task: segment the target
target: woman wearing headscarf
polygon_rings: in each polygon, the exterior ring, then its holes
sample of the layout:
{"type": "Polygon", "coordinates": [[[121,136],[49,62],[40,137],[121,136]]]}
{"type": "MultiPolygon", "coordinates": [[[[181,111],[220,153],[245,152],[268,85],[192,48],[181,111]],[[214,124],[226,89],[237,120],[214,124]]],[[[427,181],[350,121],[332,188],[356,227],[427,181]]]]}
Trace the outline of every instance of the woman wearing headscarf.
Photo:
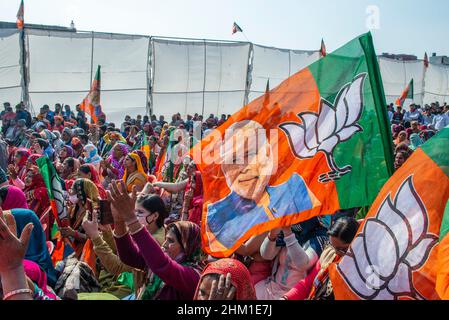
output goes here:
{"type": "Polygon", "coordinates": [[[234,259],[221,259],[211,263],[204,269],[195,294],[195,300],[222,300],[252,301],[257,300],[254,287],[251,281],[251,276],[246,266],[239,261],[234,259]]]}
{"type": "Polygon", "coordinates": [[[107,199],[107,195],[106,191],[100,181],[99,175],[96,169],[93,164],[85,164],[79,167],[79,177],[91,180],[97,187],[98,189],[100,198],[105,200],[107,199]]]}
{"type": "Polygon", "coordinates": [[[30,156],[30,152],[28,150],[24,149],[19,149],[15,151],[14,160],[14,164],[9,164],[8,169],[10,177],[10,184],[12,184],[18,187],[18,188],[22,188],[23,186],[23,181],[25,177],[27,169],[26,170],[26,165],[27,161],[30,156]]]}
{"type": "Polygon", "coordinates": [[[60,163],[63,163],[65,159],[69,158],[73,158],[75,155],[75,153],[72,147],[67,145],[63,147],[62,147],[59,153],[59,159],[60,163]]]}
{"type": "Polygon", "coordinates": [[[24,192],[20,189],[14,186],[5,186],[0,188],[0,206],[3,210],[20,209],[29,209],[24,192]]]}
{"type": "Polygon", "coordinates": [[[97,188],[93,182],[87,179],[80,178],[74,182],[70,191],[69,192],[69,201],[72,205],[69,210],[70,220],[70,226],[61,228],[61,235],[69,239],[72,243],[72,247],[75,251],[76,255],[78,259],[87,263],[96,274],[96,258],[93,252],[93,246],[91,241],[87,237],[82,226],[83,221],[90,219],[92,219],[87,215],[99,207],[99,193],[97,188]]]}
{"type": "MultiPolygon", "coordinates": [[[[29,208],[36,213],[38,217],[41,217],[50,206],[50,203],[47,189],[44,180],[37,167],[35,169],[29,171],[25,180],[25,187],[24,191],[27,201],[29,208]]],[[[49,225],[52,226],[54,221],[53,215],[50,215],[50,221],[49,225]]]]}
{"type": "Polygon", "coordinates": [[[144,170],[145,174],[148,174],[148,159],[144,152],[140,150],[135,150],[131,152],[134,153],[138,155],[140,157],[143,170],[144,170]]]}
{"type": "Polygon", "coordinates": [[[401,131],[398,135],[398,136],[394,142],[394,143],[396,146],[402,143],[406,143],[408,146],[410,143],[410,142],[407,138],[407,132],[405,131],[401,131]]]}
{"type": "Polygon", "coordinates": [[[79,138],[75,137],[71,139],[71,145],[74,151],[74,158],[78,158],[77,159],[82,157],[83,150],[83,146],[81,141],[79,138]]]}
{"type": "Polygon", "coordinates": [[[165,241],[161,248],[159,244],[137,218],[134,208],[135,189],[131,198],[127,192],[123,180],[118,188],[115,184],[111,185],[111,198],[115,211],[114,220],[124,221],[126,228],[115,228],[115,240],[120,259],[128,265],[141,270],[148,268],[152,273],[146,290],[142,298],[152,300],[192,300],[204,266],[202,258],[200,228],[193,223],[184,221],[171,224],[166,229],[165,241]]]}
{"type": "Polygon", "coordinates": [[[98,149],[92,144],[87,144],[84,148],[84,160],[86,164],[92,164],[98,172],[100,170],[100,166],[102,159],[98,154],[98,149]]]}
{"type": "Polygon", "coordinates": [[[27,277],[29,279],[28,284],[30,288],[33,292],[33,300],[61,300],[54,292],[52,288],[48,285],[47,278],[46,274],[38,264],[32,261],[28,260],[24,260],[23,263],[24,270],[27,277]]]}
{"type": "Polygon", "coordinates": [[[125,171],[124,165],[125,159],[129,151],[127,145],[121,143],[117,143],[113,148],[111,154],[107,159],[107,160],[102,162],[102,176],[105,178],[103,184],[106,188],[113,180],[118,180],[122,179],[125,171]]]}
{"type": "Polygon", "coordinates": [[[420,137],[420,135],[416,133],[412,133],[410,137],[410,143],[409,148],[414,151],[424,143],[420,137]]]}
{"type": "Polygon", "coordinates": [[[203,203],[203,186],[202,179],[200,171],[196,171],[196,167],[194,162],[192,161],[189,166],[188,170],[189,176],[189,180],[186,187],[184,195],[184,199],[182,211],[182,220],[184,221],[188,220],[200,226],[201,226],[202,211],[203,203]]]}
{"type": "Polygon", "coordinates": [[[28,247],[25,255],[25,259],[37,263],[43,270],[46,274],[48,279],[48,284],[53,287],[56,283],[57,277],[57,273],[53,266],[46,242],[46,237],[44,231],[37,215],[30,210],[24,209],[13,209],[10,211],[3,211],[3,214],[11,214],[15,217],[18,238],[19,237],[27,224],[31,223],[34,225],[28,247]]]}
{"type": "Polygon", "coordinates": [[[143,168],[141,160],[139,156],[135,153],[129,153],[126,158],[124,163],[125,171],[123,178],[123,180],[126,184],[128,192],[132,192],[134,186],[137,186],[137,191],[141,191],[147,183],[147,177],[143,168]]]}
{"type": "Polygon", "coordinates": [[[68,126],[65,122],[65,127],[61,135],[61,139],[67,146],[71,146],[72,136],[72,131],[69,127],[68,129],[68,126]]]}

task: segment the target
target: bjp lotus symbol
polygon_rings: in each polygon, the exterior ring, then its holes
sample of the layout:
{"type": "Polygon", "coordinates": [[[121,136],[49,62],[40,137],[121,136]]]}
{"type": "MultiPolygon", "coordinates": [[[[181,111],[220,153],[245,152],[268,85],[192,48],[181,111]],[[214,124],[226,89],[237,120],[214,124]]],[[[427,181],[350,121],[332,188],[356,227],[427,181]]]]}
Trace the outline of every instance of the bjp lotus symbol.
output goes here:
{"type": "Polygon", "coordinates": [[[352,136],[358,132],[362,132],[363,128],[357,124],[361,117],[364,105],[363,88],[364,82],[367,75],[365,72],[355,77],[353,81],[342,88],[337,96],[335,100],[335,106],[328,101],[322,98],[319,113],[307,112],[299,113],[298,116],[302,123],[290,122],[283,123],[279,126],[287,135],[291,149],[297,158],[304,159],[308,159],[312,158],[319,152],[323,152],[326,156],[327,163],[331,171],[320,175],[319,181],[323,183],[334,181],[351,172],[353,166],[347,165],[341,168],[337,165],[333,154],[336,147],[339,143],[349,140],[352,136]]]}
{"type": "Polygon", "coordinates": [[[413,176],[409,176],[402,184],[394,200],[388,195],[378,210],[377,215],[367,220],[362,233],[358,235],[351,245],[350,249],[347,254],[338,265],[337,269],[353,292],[363,299],[390,300],[402,298],[424,299],[414,286],[412,280],[412,272],[421,268],[426,262],[432,250],[438,242],[438,236],[428,233],[429,224],[427,210],[415,189],[413,182],[413,176]]]}

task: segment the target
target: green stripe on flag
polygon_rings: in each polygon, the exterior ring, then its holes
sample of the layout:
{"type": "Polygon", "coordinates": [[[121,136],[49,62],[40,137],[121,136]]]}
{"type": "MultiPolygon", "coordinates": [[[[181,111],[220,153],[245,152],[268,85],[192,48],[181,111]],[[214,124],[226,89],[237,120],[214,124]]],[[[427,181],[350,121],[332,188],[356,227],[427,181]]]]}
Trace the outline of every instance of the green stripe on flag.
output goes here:
{"type": "Polygon", "coordinates": [[[345,209],[371,205],[382,187],[394,172],[393,163],[393,148],[391,132],[389,123],[383,86],[376,55],[370,33],[363,35],[311,65],[309,69],[314,77],[321,96],[335,106],[337,95],[344,86],[353,82],[356,78],[364,73],[369,75],[365,80],[362,94],[364,101],[363,112],[358,123],[364,130],[355,134],[347,141],[338,143],[333,153],[337,166],[342,167],[349,165],[353,168],[350,174],[345,175],[335,182],[339,198],[340,208],[345,209]]]}
{"type": "Polygon", "coordinates": [[[442,169],[445,174],[449,177],[449,127],[446,127],[438,133],[427,142],[421,146],[421,149],[442,169]]]}
{"type": "Polygon", "coordinates": [[[444,213],[440,230],[440,240],[441,242],[444,238],[449,232],[449,200],[446,205],[446,207],[444,213]]]}

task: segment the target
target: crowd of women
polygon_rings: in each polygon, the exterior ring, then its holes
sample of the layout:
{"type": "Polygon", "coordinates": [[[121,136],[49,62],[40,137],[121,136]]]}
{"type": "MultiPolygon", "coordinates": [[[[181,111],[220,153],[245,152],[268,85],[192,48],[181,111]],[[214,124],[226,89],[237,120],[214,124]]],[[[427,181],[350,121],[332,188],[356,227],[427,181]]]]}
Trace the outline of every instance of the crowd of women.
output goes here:
{"type": "MultiPolygon", "coordinates": [[[[163,117],[126,117],[120,128],[106,121],[105,115],[99,117],[97,124],[89,124],[84,113],[78,106],[75,113],[68,106],[56,105],[53,112],[45,105],[34,119],[19,103],[15,111],[6,102],[2,114],[2,137],[0,141],[0,298],[7,300],[33,299],[40,300],[76,299],[83,300],[278,300],[333,299],[333,290],[328,274],[329,265],[344,256],[358,229],[357,213],[360,208],[337,213],[328,218],[315,218],[293,226],[276,229],[252,238],[240,247],[230,259],[215,259],[202,251],[200,230],[203,195],[201,174],[187,155],[178,164],[167,160],[168,151],[173,145],[173,130],[183,129],[190,133],[189,144],[194,145],[199,140],[193,133],[195,126],[199,126],[202,137],[226,121],[229,116],[203,118],[199,115],[189,116],[184,121],[178,113],[168,124],[163,117]],[[52,212],[48,191],[37,161],[42,157],[49,157],[63,182],[65,204],[69,218],[62,224],[58,224],[52,212]]],[[[400,167],[414,150],[437,131],[414,120],[400,119],[395,112],[391,117],[396,149],[395,167],[400,167]]],[[[434,106],[435,113],[441,114],[440,107],[434,106]]]]}

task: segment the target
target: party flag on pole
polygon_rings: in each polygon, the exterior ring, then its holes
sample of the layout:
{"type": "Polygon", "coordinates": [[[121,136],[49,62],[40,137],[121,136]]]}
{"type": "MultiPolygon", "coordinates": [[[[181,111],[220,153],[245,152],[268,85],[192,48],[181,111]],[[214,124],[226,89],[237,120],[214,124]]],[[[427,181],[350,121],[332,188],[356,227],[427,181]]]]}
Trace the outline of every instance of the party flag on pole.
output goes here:
{"type": "Polygon", "coordinates": [[[102,110],[100,102],[101,86],[101,66],[98,66],[95,78],[94,79],[89,93],[86,97],[82,102],[80,106],[81,110],[88,113],[96,124],[98,120],[98,117],[102,114],[102,110]]]}
{"type": "Polygon", "coordinates": [[[449,298],[448,244],[449,240],[449,210],[448,206],[449,190],[449,127],[447,127],[415,151],[405,164],[394,174],[381,190],[359,230],[347,253],[338,264],[330,265],[330,277],[336,299],[343,300],[433,300],[441,298],[449,298]]]}
{"type": "Polygon", "coordinates": [[[17,28],[21,30],[24,26],[24,1],[22,0],[17,14],[17,18],[16,25],[17,23],[17,28]]]}
{"type": "Polygon", "coordinates": [[[234,21],[232,32],[233,35],[238,32],[243,32],[242,28],[235,22],[234,21]]]}
{"type": "Polygon", "coordinates": [[[367,33],[357,38],[289,78],[233,115],[229,120],[205,138],[191,150],[191,155],[202,174],[204,190],[204,203],[202,221],[202,235],[204,251],[216,257],[227,257],[252,237],[277,227],[288,226],[322,215],[332,214],[339,210],[371,205],[381,188],[393,173],[392,140],[381,77],[371,34],[367,33]]]}
{"type": "Polygon", "coordinates": [[[55,168],[53,164],[48,157],[42,157],[36,160],[39,167],[39,170],[44,180],[46,186],[50,201],[52,212],[57,222],[58,226],[67,226],[68,214],[66,208],[64,204],[63,189],[63,183],[57,173],[55,168]]]}
{"type": "Polygon", "coordinates": [[[396,101],[396,105],[399,106],[403,107],[403,105],[406,99],[413,99],[414,97],[414,81],[412,78],[410,82],[407,86],[401,95],[396,101]]]}
{"type": "Polygon", "coordinates": [[[324,41],[324,39],[322,39],[321,44],[320,53],[322,57],[325,57],[327,54],[326,47],[324,41]]]}

